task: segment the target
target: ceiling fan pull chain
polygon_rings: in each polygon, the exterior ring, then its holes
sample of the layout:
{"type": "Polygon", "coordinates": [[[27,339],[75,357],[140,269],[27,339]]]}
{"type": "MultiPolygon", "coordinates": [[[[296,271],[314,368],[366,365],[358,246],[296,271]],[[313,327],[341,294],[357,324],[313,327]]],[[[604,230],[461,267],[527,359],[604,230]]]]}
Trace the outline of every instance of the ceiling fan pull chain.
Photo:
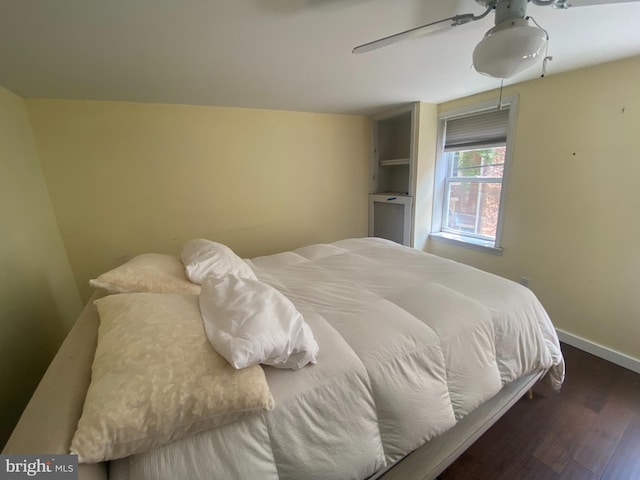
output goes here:
{"type": "Polygon", "coordinates": [[[553,60],[553,56],[545,56],[545,57],[543,60],[542,72],[541,77],[542,79],[545,75],[548,62],[553,60]]]}
{"type": "Polygon", "coordinates": [[[526,19],[527,20],[531,20],[546,36],[547,41],[549,41],[550,37],[548,31],[541,26],[535,19],[535,18],[531,16],[527,16],[526,19]]]}
{"type": "Polygon", "coordinates": [[[548,31],[542,27],[540,25],[531,15],[526,18],[529,19],[541,30],[545,33],[547,41],[545,47],[545,55],[543,59],[542,67],[541,78],[545,77],[546,71],[547,66],[549,61],[553,60],[553,56],[548,56],[548,50],[550,38],[548,31]]]}

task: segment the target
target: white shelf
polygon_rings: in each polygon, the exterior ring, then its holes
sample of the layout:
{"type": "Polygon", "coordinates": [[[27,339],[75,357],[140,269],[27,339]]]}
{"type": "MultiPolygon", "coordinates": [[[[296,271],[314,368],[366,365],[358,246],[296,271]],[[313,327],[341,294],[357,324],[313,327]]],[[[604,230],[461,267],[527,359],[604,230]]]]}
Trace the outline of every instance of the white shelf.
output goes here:
{"type": "Polygon", "coordinates": [[[378,192],[370,194],[369,193],[370,196],[375,195],[382,197],[382,196],[391,197],[409,197],[408,192],[399,192],[388,191],[384,192],[378,192]]]}
{"type": "Polygon", "coordinates": [[[379,163],[380,166],[392,166],[405,165],[409,165],[411,159],[407,158],[397,158],[395,159],[380,160],[379,163]]]}
{"type": "Polygon", "coordinates": [[[415,156],[414,145],[417,133],[417,104],[410,104],[372,118],[372,126],[370,158],[369,197],[369,235],[388,239],[408,246],[412,246],[413,216],[413,199],[410,195],[415,189],[415,156]]]}

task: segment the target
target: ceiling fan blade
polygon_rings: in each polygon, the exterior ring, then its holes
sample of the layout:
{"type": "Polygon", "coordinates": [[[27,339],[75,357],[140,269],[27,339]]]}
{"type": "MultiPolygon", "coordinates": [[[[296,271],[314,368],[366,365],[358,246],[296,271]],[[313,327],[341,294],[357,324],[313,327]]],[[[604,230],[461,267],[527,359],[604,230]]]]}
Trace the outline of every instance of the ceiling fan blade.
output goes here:
{"type": "Polygon", "coordinates": [[[357,46],[351,52],[355,54],[365,53],[374,50],[415,37],[441,30],[465,24],[484,17],[490,10],[489,8],[484,14],[477,16],[471,13],[458,15],[417,27],[392,35],[370,42],[357,46]]]}
{"type": "Polygon", "coordinates": [[[620,3],[638,2],[640,0],[556,0],[554,3],[554,7],[558,8],[581,7],[585,6],[604,5],[620,3]]]}

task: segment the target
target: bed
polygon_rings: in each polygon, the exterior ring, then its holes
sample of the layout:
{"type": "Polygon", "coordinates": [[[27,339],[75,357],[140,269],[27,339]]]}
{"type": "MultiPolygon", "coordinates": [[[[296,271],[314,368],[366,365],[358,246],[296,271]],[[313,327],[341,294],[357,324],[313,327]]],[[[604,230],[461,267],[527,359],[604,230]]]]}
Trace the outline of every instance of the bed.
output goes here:
{"type": "MultiPolygon", "coordinates": [[[[436,477],[535,383],[543,378],[558,390],[564,378],[564,365],[556,333],[545,311],[531,291],[515,283],[479,270],[380,239],[368,237],[312,246],[246,261],[259,280],[282,292],[305,317],[320,347],[317,364],[295,371],[263,367],[276,408],[244,417],[221,427],[191,435],[158,448],[111,461],[80,465],[80,479],[132,480],[184,478],[339,479],[427,479],[436,477]]],[[[3,453],[67,453],[81,413],[90,379],[100,320],[94,305],[89,302],[52,362],[3,453]]]]}

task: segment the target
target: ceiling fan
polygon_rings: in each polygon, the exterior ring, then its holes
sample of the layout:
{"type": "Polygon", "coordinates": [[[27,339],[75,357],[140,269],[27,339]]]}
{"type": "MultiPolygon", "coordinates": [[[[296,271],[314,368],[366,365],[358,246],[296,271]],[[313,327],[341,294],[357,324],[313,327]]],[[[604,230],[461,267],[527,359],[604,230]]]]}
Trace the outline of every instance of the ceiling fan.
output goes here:
{"type": "Polygon", "coordinates": [[[627,2],[635,0],[474,0],[487,9],[479,15],[471,13],[460,14],[433,22],[354,47],[353,53],[363,53],[378,49],[410,38],[445,29],[456,27],[485,18],[490,12],[495,11],[495,26],[485,33],[484,37],[476,46],[473,53],[473,66],[479,73],[498,78],[508,78],[534,65],[544,53],[549,39],[549,34],[525,13],[529,2],[539,6],[551,6],[558,9],[566,9],[570,7],[627,2]],[[528,24],[531,19],[535,26],[528,24]]]}

